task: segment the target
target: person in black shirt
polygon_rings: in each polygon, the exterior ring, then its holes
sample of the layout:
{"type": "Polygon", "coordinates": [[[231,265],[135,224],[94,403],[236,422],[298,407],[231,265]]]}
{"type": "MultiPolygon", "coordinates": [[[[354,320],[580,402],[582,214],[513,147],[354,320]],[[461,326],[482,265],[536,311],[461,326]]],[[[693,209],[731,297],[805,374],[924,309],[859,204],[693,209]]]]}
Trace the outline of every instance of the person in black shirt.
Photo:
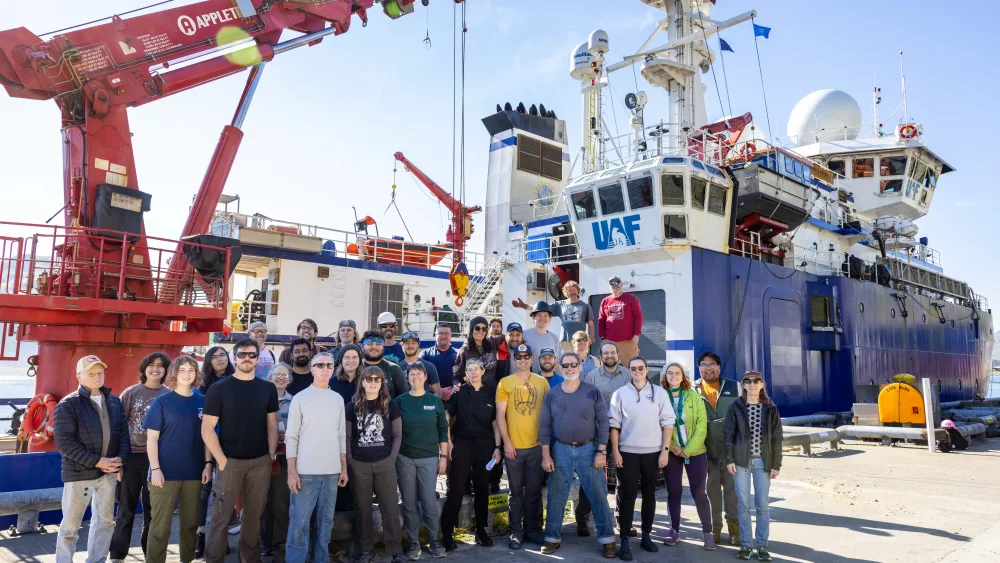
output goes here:
{"type": "Polygon", "coordinates": [[[409,392],[409,387],[405,377],[399,365],[384,358],[384,339],[382,333],[377,330],[369,330],[364,333],[361,341],[363,360],[362,369],[372,366],[379,368],[385,377],[390,400],[409,392]]]}
{"type": "Polygon", "coordinates": [[[207,534],[206,559],[207,563],[224,563],[228,541],[227,519],[219,516],[233,514],[237,496],[242,493],[244,506],[241,522],[240,559],[244,561],[260,561],[260,523],[269,488],[272,464],[275,458],[278,441],[278,401],[276,388],[273,383],[256,377],[255,372],[259,351],[258,342],[246,338],[235,344],[236,373],[212,385],[205,398],[201,430],[202,438],[216,463],[214,515],[207,534]],[[219,435],[214,431],[219,426],[219,435]]]}
{"type": "Polygon", "coordinates": [[[501,459],[501,436],[496,422],[495,387],[483,383],[484,367],[480,358],[472,358],[466,361],[465,370],[466,381],[444,406],[450,417],[452,442],[449,473],[449,490],[442,516],[443,544],[446,550],[451,551],[457,547],[452,536],[471,471],[472,476],[476,525],[476,541],[480,546],[492,546],[493,542],[486,531],[490,481],[490,473],[485,466],[491,463],[499,466],[501,459]]]}
{"type": "MultiPolygon", "coordinates": [[[[229,354],[222,346],[213,346],[206,352],[201,369],[202,381],[198,391],[203,395],[207,395],[208,389],[215,383],[224,378],[231,376],[236,371],[229,354]]],[[[208,504],[213,485],[211,479],[208,483],[203,484],[198,509],[198,529],[195,553],[195,558],[203,558],[205,551],[206,533],[206,526],[208,511],[208,504]]]]}
{"type": "Polygon", "coordinates": [[[312,385],[314,379],[311,372],[310,363],[312,358],[315,354],[315,348],[309,346],[309,342],[301,337],[293,340],[290,347],[292,360],[292,379],[285,391],[294,395],[312,385]]]}

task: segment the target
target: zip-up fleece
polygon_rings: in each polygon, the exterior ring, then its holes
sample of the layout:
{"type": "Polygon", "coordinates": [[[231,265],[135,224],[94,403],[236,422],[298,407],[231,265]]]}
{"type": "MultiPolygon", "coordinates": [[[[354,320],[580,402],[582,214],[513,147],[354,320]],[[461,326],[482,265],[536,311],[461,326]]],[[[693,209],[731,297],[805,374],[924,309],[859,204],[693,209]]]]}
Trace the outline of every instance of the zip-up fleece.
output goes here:
{"type": "MultiPolygon", "coordinates": [[[[749,426],[749,419],[746,400],[741,396],[730,408],[727,414],[725,428],[725,464],[734,464],[741,467],[748,467],[750,458],[750,444],[751,434],[749,426]]],[[[778,410],[773,404],[767,405],[762,405],[762,419],[763,423],[761,456],[764,461],[764,470],[781,469],[783,431],[778,410]]]]}

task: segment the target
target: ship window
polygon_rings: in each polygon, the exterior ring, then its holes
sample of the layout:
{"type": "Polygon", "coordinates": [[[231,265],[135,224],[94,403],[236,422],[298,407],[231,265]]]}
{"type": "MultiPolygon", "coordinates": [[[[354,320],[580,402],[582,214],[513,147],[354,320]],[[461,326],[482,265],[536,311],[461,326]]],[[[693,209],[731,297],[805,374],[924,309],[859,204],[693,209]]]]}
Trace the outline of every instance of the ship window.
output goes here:
{"type": "Polygon", "coordinates": [[[623,212],[625,211],[625,204],[620,184],[617,183],[598,188],[598,194],[600,202],[602,215],[606,215],[623,212]]]}
{"type": "Polygon", "coordinates": [[[898,179],[894,180],[884,180],[880,181],[880,193],[899,193],[902,189],[902,179],[898,179]]]}
{"type": "Polygon", "coordinates": [[[924,183],[924,187],[931,189],[935,189],[938,178],[938,173],[933,170],[929,170],[924,183]]]}
{"type": "Polygon", "coordinates": [[[718,185],[713,183],[709,187],[708,208],[708,212],[718,215],[725,215],[727,200],[727,190],[725,186],[718,185]]]}
{"type": "Polygon", "coordinates": [[[691,195],[692,207],[697,210],[704,210],[705,202],[705,197],[707,190],[707,182],[699,178],[693,177],[691,179],[691,195]]]}
{"type": "Polygon", "coordinates": [[[591,219],[597,216],[596,204],[595,199],[591,190],[574,193],[571,197],[577,220],[591,219]]]}
{"type": "Polygon", "coordinates": [[[700,161],[692,159],[692,164],[694,167],[704,171],[707,169],[705,167],[700,161]]]}
{"type": "MultiPolygon", "coordinates": [[[[684,194],[684,185],[683,175],[677,174],[661,174],[661,200],[663,205],[684,205],[685,201],[684,194]]],[[[692,176],[692,182],[697,180],[692,176]]],[[[698,180],[703,183],[705,180],[698,180]]]]}
{"type": "Polygon", "coordinates": [[[680,157],[664,157],[662,163],[668,165],[682,165],[686,164],[686,158],[680,157]]]}
{"type": "Polygon", "coordinates": [[[922,190],[921,193],[919,203],[923,206],[927,206],[928,204],[928,193],[926,190],[922,190]]]}
{"type": "Polygon", "coordinates": [[[866,178],[874,176],[874,158],[857,158],[853,160],[852,167],[852,178],[866,178]]]}
{"type": "Polygon", "coordinates": [[[880,160],[880,175],[884,177],[902,175],[905,173],[906,161],[906,156],[883,156],[880,160]]]}
{"type": "Polygon", "coordinates": [[[804,180],[805,180],[807,184],[811,183],[812,175],[812,171],[810,167],[803,165],[803,174],[802,176],[804,180]]]}
{"type": "Polygon", "coordinates": [[[845,161],[842,159],[835,159],[829,161],[827,165],[829,169],[838,175],[842,177],[846,176],[845,161]]]}
{"type": "Polygon", "coordinates": [[[909,176],[919,184],[923,184],[928,170],[926,165],[921,161],[915,158],[911,160],[909,176]]]}
{"type": "Polygon", "coordinates": [[[636,179],[629,180],[626,185],[628,194],[630,210],[635,210],[653,206],[652,177],[648,176],[644,176],[636,179]]]}
{"type": "Polygon", "coordinates": [[[791,176],[795,176],[795,160],[790,158],[787,156],[783,155],[784,164],[784,168],[786,173],[791,176]]]}
{"type": "Polygon", "coordinates": [[[562,148],[557,145],[546,143],[534,138],[524,135],[518,135],[517,141],[518,147],[518,162],[517,169],[562,182],[563,176],[562,166],[563,162],[562,148]]]}
{"type": "Polygon", "coordinates": [[[663,235],[665,239],[686,239],[686,216],[681,214],[665,214],[663,217],[663,235]]]}
{"type": "Polygon", "coordinates": [[[371,281],[369,303],[369,322],[367,326],[377,326],[377,317],[383,312],[387,311],[393,314],[398,319],[403,319],[403,284],[388,283],[371,281]]]}
{"type": "Polygon", "coordinates": [[[811,326],[816,327],[830,327],[834,325],[835,321],[831,305],[831,297],[824,295],[812,295],[810,299],[811,326]]]}
{"type": "Polygon", "coordinates": [[[607,170],[601,174],[601,178],[609,177],[614,175],[624,170],[625,166],[622,166],[607,170]]]}

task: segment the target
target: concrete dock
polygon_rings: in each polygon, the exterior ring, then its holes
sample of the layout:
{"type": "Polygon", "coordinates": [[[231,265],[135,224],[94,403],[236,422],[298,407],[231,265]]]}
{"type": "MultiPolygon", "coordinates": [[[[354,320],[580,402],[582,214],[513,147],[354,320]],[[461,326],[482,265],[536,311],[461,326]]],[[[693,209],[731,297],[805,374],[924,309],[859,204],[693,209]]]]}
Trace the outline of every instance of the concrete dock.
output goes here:
{"type": "MultiPolygon", "coordinates": [[[[845,441],[838,452],[815,447],[811,457],[787,451],[781,476],[771,484],[771,531],[769,545],[775,561],[808,562],[927,562],[970,563],[1000,562],[1000,438],[974,443],[966,452],[929,453],[926,448],[907,444],[888,447],[853,440],[845,441]]],[[[563,547],[552,556],[540,555],[539,546],[528,544],[520,551],[510,551],[504,537],[495,538],[496,545],[488,549],[469,543],[445,558],[455,563],[468,562],[570,560],[584,562],[603,561],[595,537],[580,538],[575,535],[575,525],[569,518],[564,524],[563,547]]],[[[669,526],[666,511],[666,490],[659,489],[655,534],[661,551],[646,554],[633,542],[634,561],[669,561],[704,562],[735,559],[735,548],[726,545],[713,552],[702,551],[696,512],[689,496],[685,492],[681,543],[671,548],[660,543],[669,526]]],[[[0,561],[54,563],[55,526],[49,526],[46,533],[13,538],[0,531],[0,561]]],[[[76,561],[85,561],[87,525],[81,531],[76,561]]],[[[143,561],[141,549],[134,547],[127,562],[143,561]]],[[[178,562],[177,544],[171,544],[167,561],[178,562]]],[[[388,561],[388,555],[380,552],[378,561],[388,561]]],[[[236,550],[226,561],[237,562],[236,550]]],[[[431,560],[425,551],[420,560],[431,560]]],[[[235,548],[237,535],[229,538],[235,548]]],[[[133,545],[138,546],[138,527],[133,545]]]]}

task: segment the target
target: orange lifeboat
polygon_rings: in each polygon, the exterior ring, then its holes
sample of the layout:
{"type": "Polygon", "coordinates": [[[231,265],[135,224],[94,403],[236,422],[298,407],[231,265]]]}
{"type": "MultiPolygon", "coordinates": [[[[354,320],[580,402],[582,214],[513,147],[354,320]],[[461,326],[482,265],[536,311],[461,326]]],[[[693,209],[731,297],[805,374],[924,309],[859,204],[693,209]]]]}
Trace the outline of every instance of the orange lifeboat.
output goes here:
{"type": "Polygon", "coordinates": [[[366,239],[360,245],[352,243],[347,245],[347,253],[358,256],[363,260],[381,263],[408,266],[422,268],[428,268],[439,263],[452,252],[449,245],[438,245],[434,246],[416,243],[406,243],[400,240],[366,239]]]}

